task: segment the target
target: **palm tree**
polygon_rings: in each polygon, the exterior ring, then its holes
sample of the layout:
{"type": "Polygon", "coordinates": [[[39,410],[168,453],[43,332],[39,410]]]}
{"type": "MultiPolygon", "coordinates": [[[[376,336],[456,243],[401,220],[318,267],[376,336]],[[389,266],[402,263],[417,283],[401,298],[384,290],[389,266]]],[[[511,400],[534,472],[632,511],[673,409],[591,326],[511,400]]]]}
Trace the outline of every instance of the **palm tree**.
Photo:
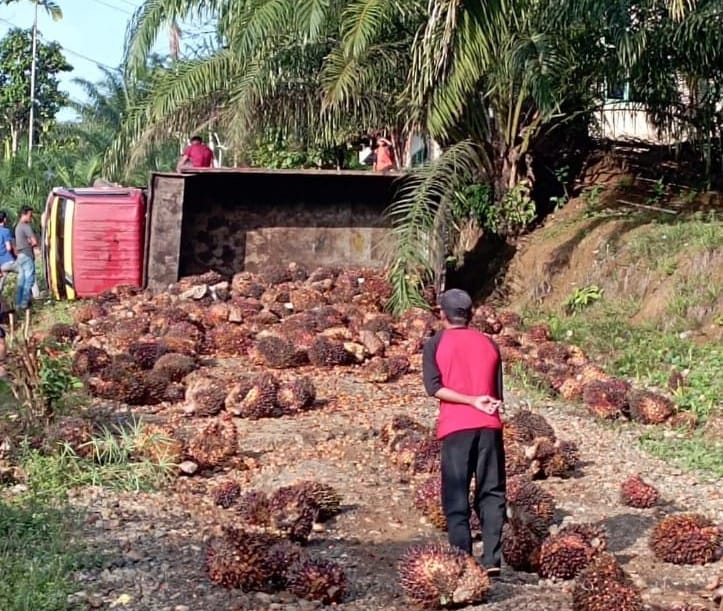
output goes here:
{"type": "MultiPolygon", "coordinates": [[[[402,125],[396,100],[405,83],[405,72],[409,65],[407,49],[415,30],[410,20],[420,18],[421,12],[406,10],[398,14],[403,18],[385,24],[363,57],[355,57],[351,66],[347,63],[348,55],[337,46],[345,24],[354,13],[346,0],[230,0],[200,1],[147,0],[137,11],[130,24],[127,45],[127,64],[131,73],[143,62],[162,28],[189,17],[216,18],[218,46],[204,57],[180,60],[154,82],[151,96],[128,119],[108,158],[109,164],[114,168],[128,162],[133,166],[145,153],[145,144],[158,134],[183,128],[197,130],[213,125],[224,130],[229,140],[239,146],[252,143],[260,137],[298,142],[304,145],[335,146],[367,127],[373,126],[401,133],[402,125]],[[356,85],[354,97],[333,88],[340,73],[356,85]]],[[[404,6],[402,0],[393,0],[390,4],[404,6]]]]}

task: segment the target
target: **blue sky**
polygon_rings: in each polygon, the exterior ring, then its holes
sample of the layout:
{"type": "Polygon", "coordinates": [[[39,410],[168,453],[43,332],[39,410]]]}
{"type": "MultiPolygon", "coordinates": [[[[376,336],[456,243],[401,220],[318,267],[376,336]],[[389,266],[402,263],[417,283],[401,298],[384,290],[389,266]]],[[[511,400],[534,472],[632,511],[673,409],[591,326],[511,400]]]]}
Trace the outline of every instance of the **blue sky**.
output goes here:
{"type": "MultiPolygon", "coordinates": [[[[72,82],[73,78],[82,78],[93,81],[102,79],[101,65],[113,68],[121,63],[126,26],[135,8],[142,4],[142,0],[56,0],[63,11],[63,19],[55,23],[41,8],[39,12],[39,29],[44,40],[55,40],[63,46],[66,57],[75,70],[62,76],[62,87],[74,99],[83,99],[83,91],[72,82]]],[[[33,1],[22,0],[10,5],[0,5],[0,37],[15,25],[24,28],[31,28],[33,19],[33,1]]],[[[168,49],[167,42],[162,35],[156,50],[165,54],[168,49]]],[[[65,110],[59,118],[64,119],[72,117],[72,111],[65,110]]]]}

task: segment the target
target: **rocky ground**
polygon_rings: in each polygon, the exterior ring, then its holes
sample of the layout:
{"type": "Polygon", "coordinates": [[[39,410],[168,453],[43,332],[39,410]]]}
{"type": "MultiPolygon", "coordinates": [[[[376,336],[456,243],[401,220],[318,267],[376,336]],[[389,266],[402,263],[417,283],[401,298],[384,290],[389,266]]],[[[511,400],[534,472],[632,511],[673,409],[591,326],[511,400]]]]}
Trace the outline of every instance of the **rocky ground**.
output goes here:
{"type": "MultiPolygon", "coordinates": [[[[322,371],[307,368],[318,387],[317,409],[299,416],[254,421],[237,420],[244,468],[180,478],[168,489],[158,493],[121,494],[98,489],[81,489],[71,499],[86,515],[81,537],[94,561],[77,575],[78,591],[72,598],[78,608],[120,608],[140,611],[313,609],[319,605],[284,593],[273,595],[226,590],[210,582],[203,568],[207,542],[223,524],[234,521],[233,511],[215,507],[208,493],[220,482],[234,478],[244,490],[258,488],[269,490],[301,478],[332,484],[343,496],[345,511],[313,534],[309,546],[317,555],[341,562],[350,581],[350,594],[340,608],[351,610],[409,610],[396,583],[396,563],[411,543],[443,540],[445,536],[421,518],[413,504],[414,480],[390,465],[377,432],[395,414],[404,413],[431,425],[435,414],[435,402],[424,397],[417,369],[393,384],[376,385],[361,381],[350,368],[322,371]]],[[[723,492],[719,484],[672,467],[643,453],[636,442],[639,426],[611,427],[599,424],[575,408],[560,404],[535,404],[530,407],[547,417],[560,437],[578,442],[581,450],[581,466],[572,478],[544,480],[540,484],[554,495],[558,505],[558,522],[597,522],[607,527],[610,548],[642,589],[649,608],[685,601],[702,609],[715,609],[712,592],[723,577],[722,562],[702,567],[676,566],[655,561],[647,547],[647,534],[657,518],[683,509],[703,513],[723,523],[723,492]],[[637,510],[619,504],[619,481],[636,471],[659,487],[665,503],[653,509],[637,510]]],[[[494,586],[487,604],[469,609],[559,611],[569,610],[571,582],[554,583],[508,569],[494,586]]],[[[523,402],[508,397],[508,410],[513,411],[523,402]]],[[[163,410],[147,418],[165,418],[163,410]]]]}

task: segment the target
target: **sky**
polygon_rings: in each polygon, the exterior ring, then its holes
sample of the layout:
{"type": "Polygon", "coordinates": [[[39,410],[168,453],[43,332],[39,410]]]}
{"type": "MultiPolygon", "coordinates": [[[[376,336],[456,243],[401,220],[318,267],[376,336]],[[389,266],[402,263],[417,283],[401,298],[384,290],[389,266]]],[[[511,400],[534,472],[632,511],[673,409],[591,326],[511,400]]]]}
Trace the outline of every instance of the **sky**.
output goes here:
{"type": "MultiPolygon", "coordinates": [[[[43,10],[39,9],[39,30],[44,40],[58,42],[64,49],[65,56],[74,68],[72,72],[63,73],[61,77],[61,88],[70,94],[71,99],[84,100],[83,90],[72,82],[75,77],[93,81],[100,80],[103,76],[100,66],[115,68],[121,64],[126,27],[135,8],[142,4],[142,0],[56,0],[63,12],[63,19],[55,23],[43,10]]],[[[0,4],[0,36],[4,36],[13,26],[32,28],[34,8],[32,0],[20,0],[10,5],[0,4]]],[[[167,41],[162,39],[157,42],[156,50],[164,54],[168,52],[167,41]]],[[[60,112],[59,119],[64,120],[73,118],[73,112],[67,109],[60,112]]]]}

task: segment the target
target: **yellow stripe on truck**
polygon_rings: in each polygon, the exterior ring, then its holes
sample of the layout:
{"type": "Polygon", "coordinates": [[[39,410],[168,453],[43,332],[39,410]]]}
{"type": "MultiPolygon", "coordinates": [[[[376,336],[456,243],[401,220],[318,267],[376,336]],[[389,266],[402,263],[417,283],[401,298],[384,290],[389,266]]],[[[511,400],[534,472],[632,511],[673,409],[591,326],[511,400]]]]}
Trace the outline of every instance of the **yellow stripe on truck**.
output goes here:
{"type": "Polygon", "coordinates": [[[64,266],[64,272],[63,276],[65,285],[65,291],[67,299],[72,300],[76,299],[76,295],[73,278],[73,226],[75,202],[71,199],[67,199],[65,203],[65,212],[63,216],[63,230],[64,234],[63,247],[64,251],[63,256],[64,266]]]}

